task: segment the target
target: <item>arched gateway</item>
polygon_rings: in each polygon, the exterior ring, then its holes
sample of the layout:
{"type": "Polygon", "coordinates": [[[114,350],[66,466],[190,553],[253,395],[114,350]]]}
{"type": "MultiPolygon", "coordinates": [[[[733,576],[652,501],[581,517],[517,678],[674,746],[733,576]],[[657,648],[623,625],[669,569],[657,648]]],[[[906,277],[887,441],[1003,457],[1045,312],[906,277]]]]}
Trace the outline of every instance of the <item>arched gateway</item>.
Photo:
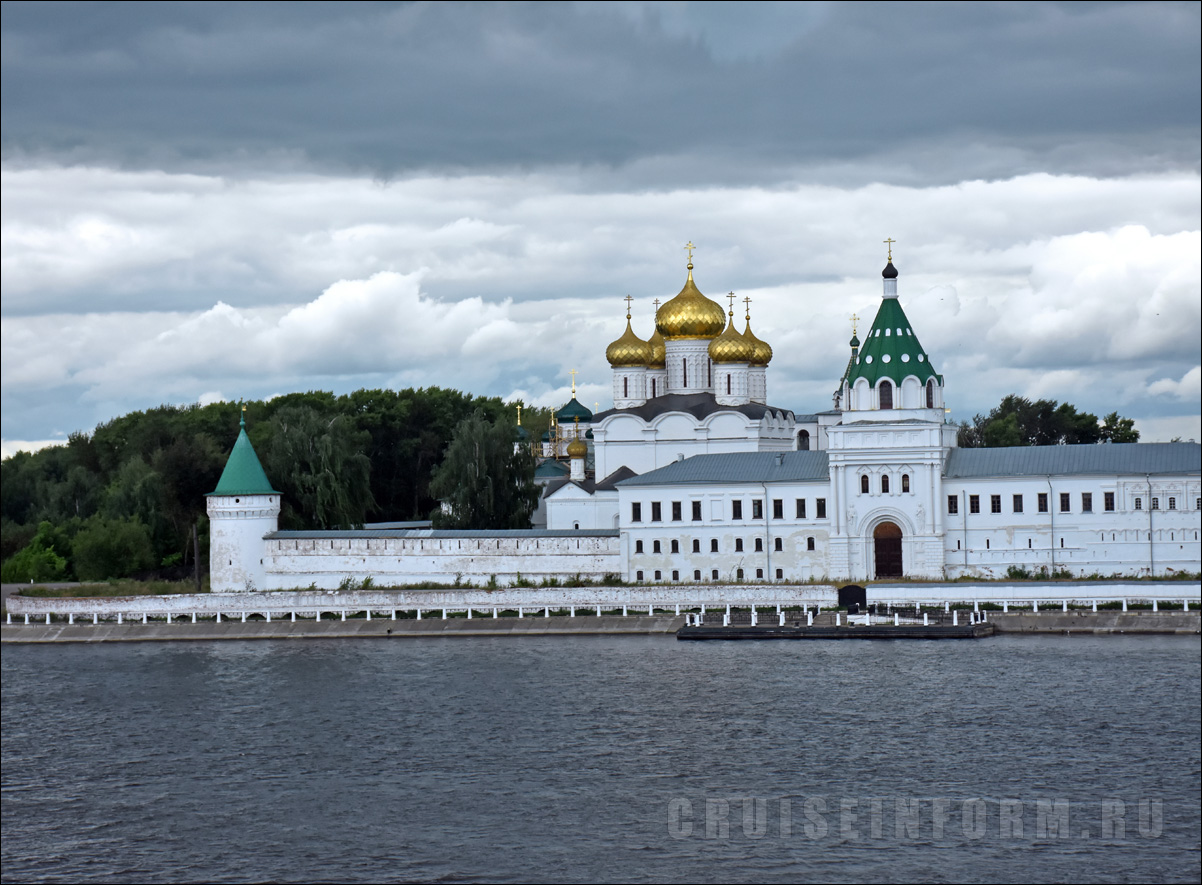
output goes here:
{"type": "Polygon", "coordinates": [[[902,530],[898,525],[892,522],[882,522],[873,531],[875,578],[901,577],[903,573],[902,546],[902,530]]]}

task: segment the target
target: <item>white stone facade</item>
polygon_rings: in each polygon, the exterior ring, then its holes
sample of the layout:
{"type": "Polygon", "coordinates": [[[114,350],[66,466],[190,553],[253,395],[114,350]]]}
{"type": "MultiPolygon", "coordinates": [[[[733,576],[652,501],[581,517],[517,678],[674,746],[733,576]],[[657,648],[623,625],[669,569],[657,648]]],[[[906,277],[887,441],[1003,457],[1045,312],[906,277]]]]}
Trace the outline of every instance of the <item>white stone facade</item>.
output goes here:
{"type": "Polygon", "coordinates": [[[207,512],[210,522],[210,586],[213,591],[222,592],[268,589],[269,584],[263,537],[277,529],[280,510],[280,494],[252,494],[248,495],[210,495],[207,499],[207,512]]]}

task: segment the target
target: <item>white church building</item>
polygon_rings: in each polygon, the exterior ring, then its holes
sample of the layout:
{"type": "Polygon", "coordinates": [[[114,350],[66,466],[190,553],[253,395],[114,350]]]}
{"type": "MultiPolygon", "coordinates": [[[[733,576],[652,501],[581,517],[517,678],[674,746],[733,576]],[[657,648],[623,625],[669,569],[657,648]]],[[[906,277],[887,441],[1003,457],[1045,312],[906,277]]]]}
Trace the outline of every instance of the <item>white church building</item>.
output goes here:
{"type": "Polygon", "coordinates": [[[944,384],[898,299],[898,273],[889,255],[880,307],[862,342],[854,333],[832,409],[808,415],[768,404],[767,375],[773,349],[751,331],[749,312],[739,333],[732,312],[700,293],[690,257],[684,288],[656,309],[654,331],[646,341],[634,333],[628,308],[626,330],[605,351],[613,373],[613,408],[595,414],[572,411],[576,435],[562,433],[549,454],[568,458],[569,473],[545,484],[543,500],[546,528],[494,533],[416,529],[278,532],[279,500],[242,431],[216,490],[209,497],[212,590],[326,588],[369,577],[378,585],[463,581],[479,582],[616,575],[635,583],[865,581],[889,578],[1006,577],[1013,569],[1075,576],[1158,575],[1202,570],[1202,449],[1196,442],[958,449],[955,427],[944,420],[944,384]]]}

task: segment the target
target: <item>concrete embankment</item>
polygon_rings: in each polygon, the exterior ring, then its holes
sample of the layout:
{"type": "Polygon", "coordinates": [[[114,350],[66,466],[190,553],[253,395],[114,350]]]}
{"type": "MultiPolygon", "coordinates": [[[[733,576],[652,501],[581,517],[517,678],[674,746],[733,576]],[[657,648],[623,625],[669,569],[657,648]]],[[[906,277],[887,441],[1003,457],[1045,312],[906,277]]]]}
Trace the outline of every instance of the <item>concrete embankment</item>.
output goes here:
{"type": "Polygon", "coordinates": [[[5,643],[184,641],[271,639],[379,638],[587,635],[673,635],[686,622],[684,617],[666,614],[651,616],[604,616],[500,618],[436,618],[391,620],[386,618],[335,620],[264,621],[260,620],[186,623],[131,623],[69,624],[60,622],[4,625],[0,628],[0,639],[5,643]]]}
{"type": "Polygon", "coordinates": [[[1199,634],[1202,630],[1202,611],[1144,611],[1122,611],[1015,612],[1004,613],[990,612],[986,616],[997,634],[1029,633],[1086,634],[1199,634]]]}

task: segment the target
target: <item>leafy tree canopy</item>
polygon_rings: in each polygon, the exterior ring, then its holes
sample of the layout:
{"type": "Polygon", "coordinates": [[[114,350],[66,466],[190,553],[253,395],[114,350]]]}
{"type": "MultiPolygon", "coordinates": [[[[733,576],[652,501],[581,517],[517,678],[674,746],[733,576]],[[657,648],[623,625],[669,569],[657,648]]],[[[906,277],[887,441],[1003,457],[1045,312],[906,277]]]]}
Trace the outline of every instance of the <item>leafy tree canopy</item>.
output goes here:
{"type": "Polygon", "coordinates": [[[431,493],[442,499],[442,507],[433,513],[435,527],[469,529],[529,529],[531,516],[538,501],[539,491],[534,482],[534,457],[529,447],[515,446],[515,423],[504,419],[490,422],[482,411],[476,411],[456,427],[442,463],[434,474],[430,485],[431,493]]]}
{"type": "Polygon", "coordinates": [[[1044,399],[1034,401],[1012,394],[1003,398],[1000,404],[987,415],[977,414],[971,423],[966,421],[959,424],[958,445],[962,447],[993,447],[1137,442],[1140,437],[1133,420],[1121,417],[1113,411],[1100,422],[1092,413],[1078,412],[1073,405],[1044,399]]]}

